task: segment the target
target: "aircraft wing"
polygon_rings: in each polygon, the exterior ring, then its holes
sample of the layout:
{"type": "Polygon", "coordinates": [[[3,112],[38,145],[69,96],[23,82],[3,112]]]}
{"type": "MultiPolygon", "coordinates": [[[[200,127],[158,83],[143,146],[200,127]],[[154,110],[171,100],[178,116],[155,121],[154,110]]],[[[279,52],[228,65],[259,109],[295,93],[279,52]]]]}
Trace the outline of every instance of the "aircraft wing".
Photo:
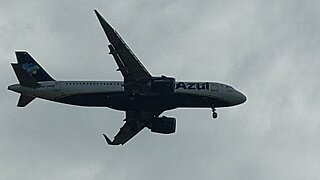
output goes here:
{"type": "MultiPolygon", "coordinates": [[[[139,85],[139,81],[150,78],[151,76],[149,72],[147,70],[142,64],[139,60],[130,49],[123,39],[121,37],[107,22],[98,12],[97,10],[94,10],[105,33],[108,39],[111,44],[108,46],[110,51],[110,54],[112,54],[117,64],[119,69],[118,69],[122,74],[124,78],[125,86],[125,92],[126,90],[126,86],[133,84],[139,85]]],[[[129,89],[130,92],[134,91],[129,89]]]]}
{"type": "Polygon", "coordinates": [[[103,135],[109,145],[123,145],[127,142],[147,126],[147,122],[149,121],[155,117],[159,116],[162,112],[140,112],[126,111],[126,119],[123,121],[126,121],[124,125],[120,128],[120,130],[114,138],[112,142],[104,133],[103,135]]]}

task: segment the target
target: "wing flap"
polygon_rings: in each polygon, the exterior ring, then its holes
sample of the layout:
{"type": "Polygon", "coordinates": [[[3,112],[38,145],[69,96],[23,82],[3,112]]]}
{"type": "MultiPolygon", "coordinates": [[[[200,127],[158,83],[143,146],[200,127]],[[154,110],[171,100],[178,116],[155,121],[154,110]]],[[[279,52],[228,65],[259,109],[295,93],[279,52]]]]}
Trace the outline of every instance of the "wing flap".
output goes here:
{"type": "Polygon", "coordinates": [[[129,122],[127,121],[120,129],[119,133],[114,137],[114,139],[113,143],[116,144],[122,144],[122,145],[129,141],[132,138],[137,134],[145,127],[145,123],[138,121],[133,122],[129,122]]]}
{"type": "Polygon", "coordinates": [[[118,70],[122,73],[123,76],[126,80],[128,77],[129,73],[123,62],[116,51],[112,45],[108,45],[110,51],[109,54],[111,54],[114,58],[119,68],[118,70]]]}
{"type": "Polygon", "coordinates": [[[112,141],[104,134],[103,133],[104,137],[109,145],[123,145],[127,142],[137,134],[145,127],[146,127],[146,124],[138,120],[136,121],[126,121],[126,122],[120,129],[116,136],[115,136],[113,141],[112,141]]]}
{"type": "Polygon", "coordinates": [[[159,116],[162,112],[142,112],[126,111],[126,116],[125,123],[120,129],[116,136],[115,136],[113,141],[110,140],[105,134],[103,135],[105,139],[109,145],[123,145],[131,139],[142,130],[146,127],[148,122],[155,117],[159,116]]]}

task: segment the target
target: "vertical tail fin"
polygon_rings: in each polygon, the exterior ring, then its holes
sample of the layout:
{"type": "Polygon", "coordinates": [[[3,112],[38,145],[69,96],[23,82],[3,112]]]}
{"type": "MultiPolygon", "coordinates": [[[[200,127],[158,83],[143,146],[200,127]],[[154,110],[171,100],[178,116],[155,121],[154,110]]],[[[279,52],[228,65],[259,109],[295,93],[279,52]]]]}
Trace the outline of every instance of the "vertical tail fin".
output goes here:
{"type": "MultiPolygon", "coordinates": [[[[36,82],[34,78],[27,73],[19,64],[11,63],[13,64],[11,64],[14,70],[18,80],[20,84],[19,86],[23,86],[32,88],[36,88],[40,87],[40,84],[36,82]]],[[[17,105],[19,107],[24,107],[36,98],[34,97],[23,94],[21,94],[17,105]]],[[[7,88],[10,90],[12,90],[18,92],[20,91],[16,91],[16,89],[17,85],[12,85],[7,88]]]]}
{"type": "Polygon", "coordinates": [[[18,64],[15,64],[13,63],[11,64],[14,70],[18,80],[21,86],[29,87],[32,88],[36,88],[40,86],[40,84],[36,82],[34,78],[18,64]]]}
{"type": "Polygon", "coordinates": [[[24,51],[16,51],[16,56],[18,63],[21,67],[24,70],[32,77],[34,78],[36,82],[49,81],[54,81],[54,79],[38,64],[32,57],[28,52],[24,51]]]}

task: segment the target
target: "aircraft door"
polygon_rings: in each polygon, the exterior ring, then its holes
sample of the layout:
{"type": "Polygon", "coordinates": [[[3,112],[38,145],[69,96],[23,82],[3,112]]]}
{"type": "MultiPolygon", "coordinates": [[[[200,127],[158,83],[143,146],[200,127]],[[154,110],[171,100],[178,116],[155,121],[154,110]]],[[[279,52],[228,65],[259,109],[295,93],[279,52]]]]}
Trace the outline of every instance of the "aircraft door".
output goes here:
{"type": "Polygon", "coordinates": [[[55,96],[59,96],[63,95],[62,86],[62,82],[55,82],[53,91],[55,96]]]}

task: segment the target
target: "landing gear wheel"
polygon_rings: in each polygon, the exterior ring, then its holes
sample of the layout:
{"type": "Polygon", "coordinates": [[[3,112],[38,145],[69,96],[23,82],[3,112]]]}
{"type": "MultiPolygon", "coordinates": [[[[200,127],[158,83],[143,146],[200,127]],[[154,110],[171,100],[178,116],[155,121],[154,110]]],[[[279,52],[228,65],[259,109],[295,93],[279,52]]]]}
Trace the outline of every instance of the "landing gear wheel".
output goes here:
{"type": "Polygon", "coordinates": [[[217,118],[218,114],[215,112],[213,112],[212,115],[213,118],[217,118]]]}
{"type": "Polygon", "coordinates": [[[215,112],[216,110],[213,104],[212,107],[212,116],[214,119],[217,118],[218,114],[215,112]]]}

